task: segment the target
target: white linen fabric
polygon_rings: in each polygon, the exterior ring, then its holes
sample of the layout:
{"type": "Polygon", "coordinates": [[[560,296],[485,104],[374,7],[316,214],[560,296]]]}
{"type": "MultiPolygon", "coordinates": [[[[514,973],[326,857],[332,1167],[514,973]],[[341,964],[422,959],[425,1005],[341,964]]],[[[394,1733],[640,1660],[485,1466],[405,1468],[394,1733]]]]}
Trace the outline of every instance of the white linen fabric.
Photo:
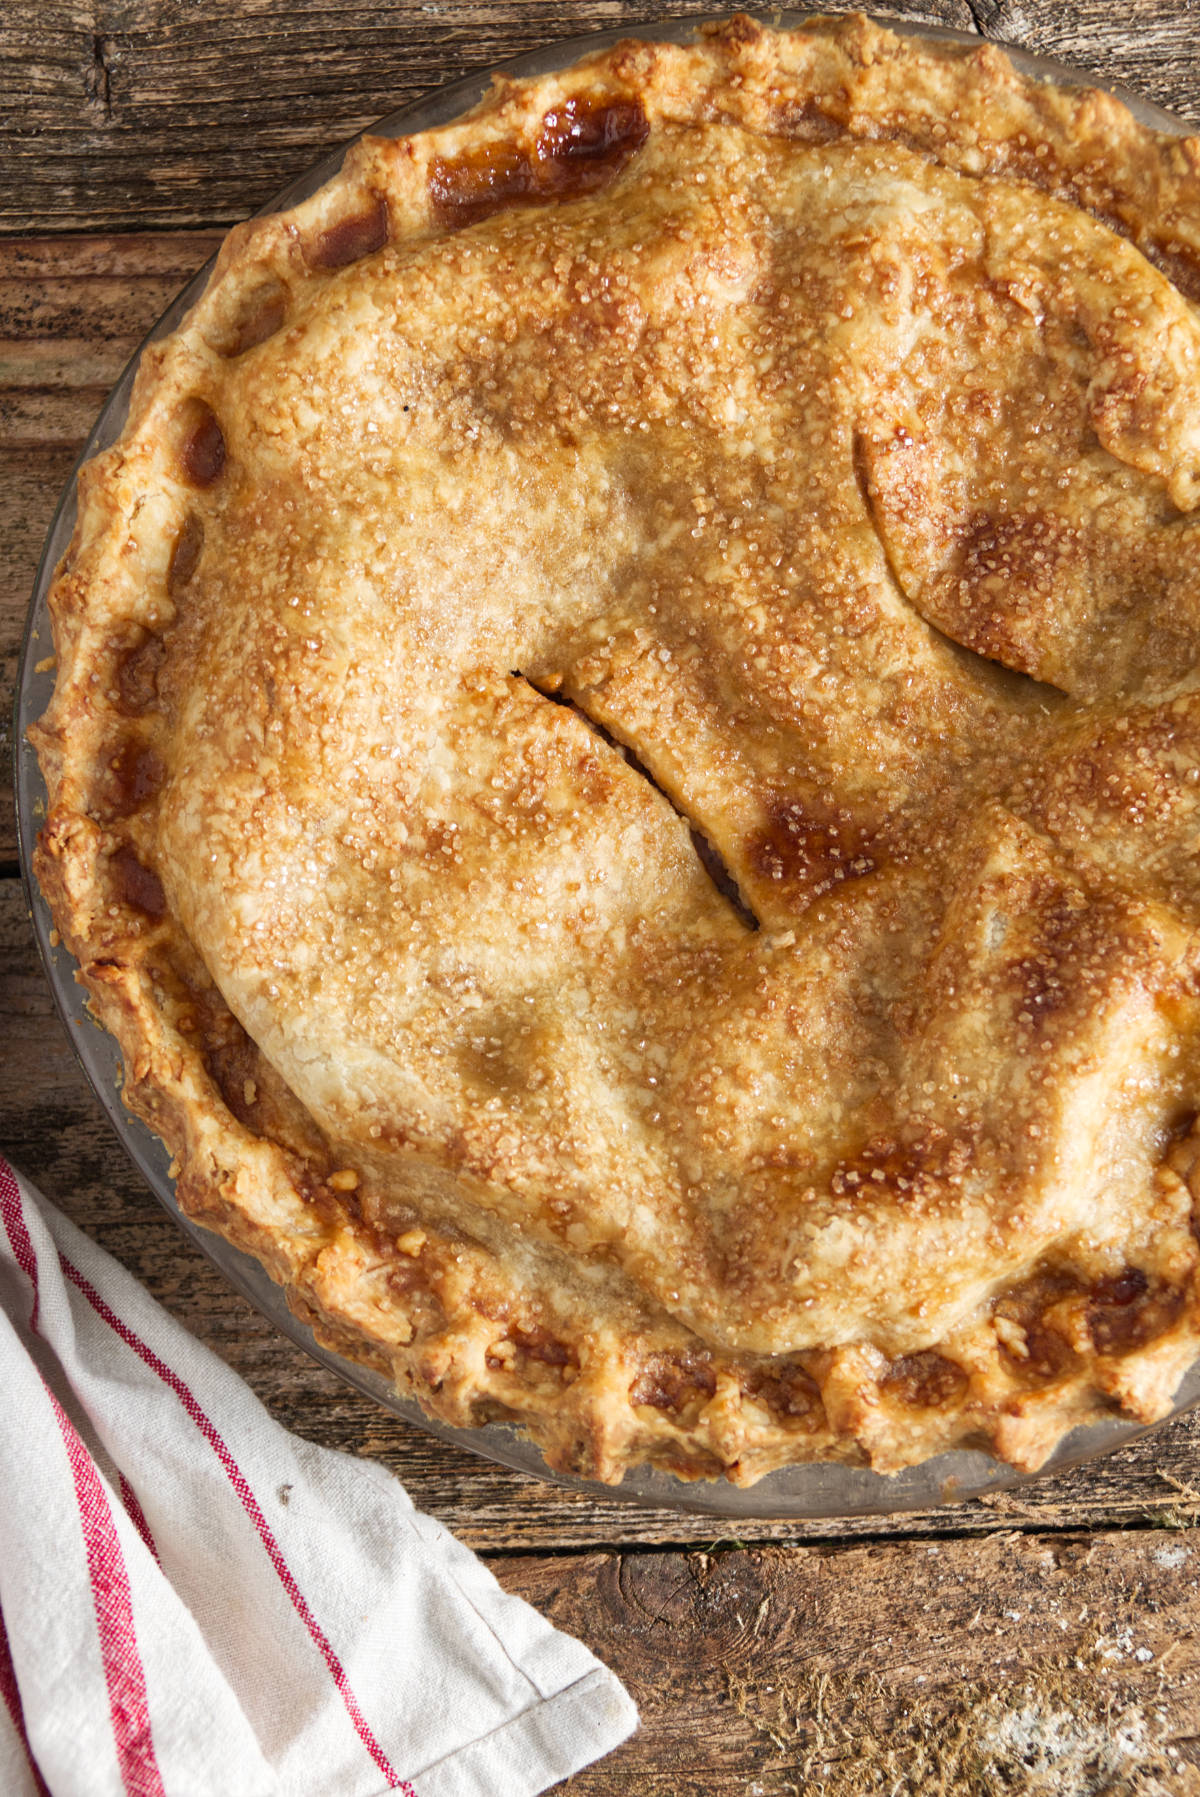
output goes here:
{"type": "Polygon", "coordinates": [[[0,1789],[9,1797],[371,1797],[531,1797],[611,1749],[636,1727],[636,1710],[616,1678],[584,1647],[502,1590],[484,1566],[437,1522],[416,1512],[402,1486],[380,1466],[304,1443],[274,1422],[241,1380],[0,1159],[0,1789]]]}

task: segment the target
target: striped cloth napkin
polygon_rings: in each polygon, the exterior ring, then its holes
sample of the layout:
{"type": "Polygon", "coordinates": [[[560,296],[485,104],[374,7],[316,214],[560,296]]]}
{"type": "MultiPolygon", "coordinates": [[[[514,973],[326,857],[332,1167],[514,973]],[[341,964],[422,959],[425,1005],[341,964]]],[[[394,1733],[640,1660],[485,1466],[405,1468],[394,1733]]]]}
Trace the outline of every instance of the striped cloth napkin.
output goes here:
{"type": "Polygon", "coordinates": [[[412,1797],[530,1797],[612,1748],[637,1725],[632,1701],[589,1651],[501,1589],[484,1566],[437,1522],[416,1512],[402,1487],[381,1467],[307,1444],[275,1423],[236,1375],[178,1326],[125,1271],[0,1162],[0,1792],[16,1797],[368,1797],[395,1790],[412,1797]]]}

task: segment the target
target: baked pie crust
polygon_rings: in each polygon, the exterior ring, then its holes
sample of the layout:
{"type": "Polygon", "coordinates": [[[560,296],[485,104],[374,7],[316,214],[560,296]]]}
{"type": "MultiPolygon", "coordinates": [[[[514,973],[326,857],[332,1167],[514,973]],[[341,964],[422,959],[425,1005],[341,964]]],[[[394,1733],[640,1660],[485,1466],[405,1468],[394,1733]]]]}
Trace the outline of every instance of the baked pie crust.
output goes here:
{"type": "Polygon", "coordinates": [[[1154,135],[1108,95],[1030,83],[997,52],[896,37],[856,17],[776,33],[737,17],[686,47],[632,40],[538,80],[504,81],[463,121],[407,140],[364,139],[315,198],[234,230],[181,329],[145,352],[122,439],[82,471],[77,532],[52,590],[58,686],[35,735],[51,798],[36,871],[96,1009],[124,1053],[127,1103],[168,1142],[185,1212],[259,1257],[324,1341],[385,1373],[447,1423],[518,1422],[554,1467],[612,1482],[637,1463],[745,1484],[786,1463],[840,1458],[888,1472],[962,1445],[1036,1468],[1068,1429],[1109,1412],[1160,1418],[1200,1345],[1196,1200],[1200,1192],[1200,142],[1154,135]]]}

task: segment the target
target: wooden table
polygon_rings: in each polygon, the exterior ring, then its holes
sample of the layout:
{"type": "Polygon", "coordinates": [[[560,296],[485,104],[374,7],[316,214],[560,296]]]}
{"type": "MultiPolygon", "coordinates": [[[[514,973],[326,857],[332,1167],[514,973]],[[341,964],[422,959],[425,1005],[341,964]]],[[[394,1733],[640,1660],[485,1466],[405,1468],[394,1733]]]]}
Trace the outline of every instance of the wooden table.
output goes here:
{"type": "MultiPolygon", "coordinates": [[[[741,1523],[737,1535],[697,1516],[587,1500],[482,1463],[394,1420],[280,1339],[184,1240],[142,1185],[86,1087],[53,1010],[26,919],[9,800],[0,809],[0,1022],[7,1059],[0,1097],[0,1143],[76,1220],[137,1273],[172,1312],[238,1370],[284,1422],[315,1441],[379,1459],[403,1478],[413,1497],[485,1556],[503,1583],[588,1641],[625,1679],[641,1707],[643,1728],[622,1750],[570,1782],[581,1797],[674,1793],[1200,1792],[1200,1534],[1200,1413],[1098,1464],[988,1501],[884,1519],[792,1525],[741,1523]]],[[[3,0],[0,48],[8,62],[0,150],[0,632],[7,713],[27,599],[44,532],[77,450],[105,395],[144,331],[232,224],[329,148],[427,89],[558,36],[708,8],[605,0],[372,0],[3,0]]],[[[1200,120],[1200,3],[1189,0],[934,0],[877,8],[884,16],[924,18],[1054,55],[1200,120]]]]}

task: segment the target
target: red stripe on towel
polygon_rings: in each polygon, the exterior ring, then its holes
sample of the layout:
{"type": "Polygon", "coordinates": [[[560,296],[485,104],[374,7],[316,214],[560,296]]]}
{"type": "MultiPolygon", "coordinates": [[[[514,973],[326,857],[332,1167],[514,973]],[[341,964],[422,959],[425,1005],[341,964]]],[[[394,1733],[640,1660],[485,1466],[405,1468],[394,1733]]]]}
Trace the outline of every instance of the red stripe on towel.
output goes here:
{"type": "Polygon", "coordinates": [[[23,1215],[21,1194],[17,1181],[7,1162],[0,1158],[0,1211],[18,1267],[30,1281],[33,1295],[29,1326],[36,1333],[38,1329],[39,1298],[36,1255],[23,1215]]]}
{"type": "Polygon", "coordinates": [[[413,1787],[396,1772],[367,1723],[338,1656],[309,1607],[250,1486],[231,1451],[185,1382],[116,1314],[79,1270],[60,1253],[59,1258],[63,1271],[97,1313],[119,1337],[173,1391],[192,1421],[212,1448],[253,1525],[285,1591],[327,1667],[359,1737],[391,1789],[398,1789],[407,1797],[417,1797],[413,1787]]]}
{"type": "Polygon", "coordinates": [[[135,1631],[130,1582],[111,1509],[94,1462],[66,1413],[47,1387],[47,1393],[61,1431],[74,1482],[85,1547],[119,1769],[128,1797],[167,1797],[153,1748],[146,1683],[135,1631]]]}
{"type": "MultiPolygon", "coordinates": [[[[151,1737],[147,1689],[134,1624],[130,1582],[110,1506],[92,1457],[49,1386],[45,1391],[61,1433],[73,1479],[85,1549],[118,1765],[127,1797],[166,1797],[151,1737]]],[[[10,1166],[0,1157],[0,1214],[18,1265],[29,1279],[34,1293],[29,1326],[37,1333],[39,1292],[37,1256],[24,1218],[21,1191],[10,1166]]]]}

